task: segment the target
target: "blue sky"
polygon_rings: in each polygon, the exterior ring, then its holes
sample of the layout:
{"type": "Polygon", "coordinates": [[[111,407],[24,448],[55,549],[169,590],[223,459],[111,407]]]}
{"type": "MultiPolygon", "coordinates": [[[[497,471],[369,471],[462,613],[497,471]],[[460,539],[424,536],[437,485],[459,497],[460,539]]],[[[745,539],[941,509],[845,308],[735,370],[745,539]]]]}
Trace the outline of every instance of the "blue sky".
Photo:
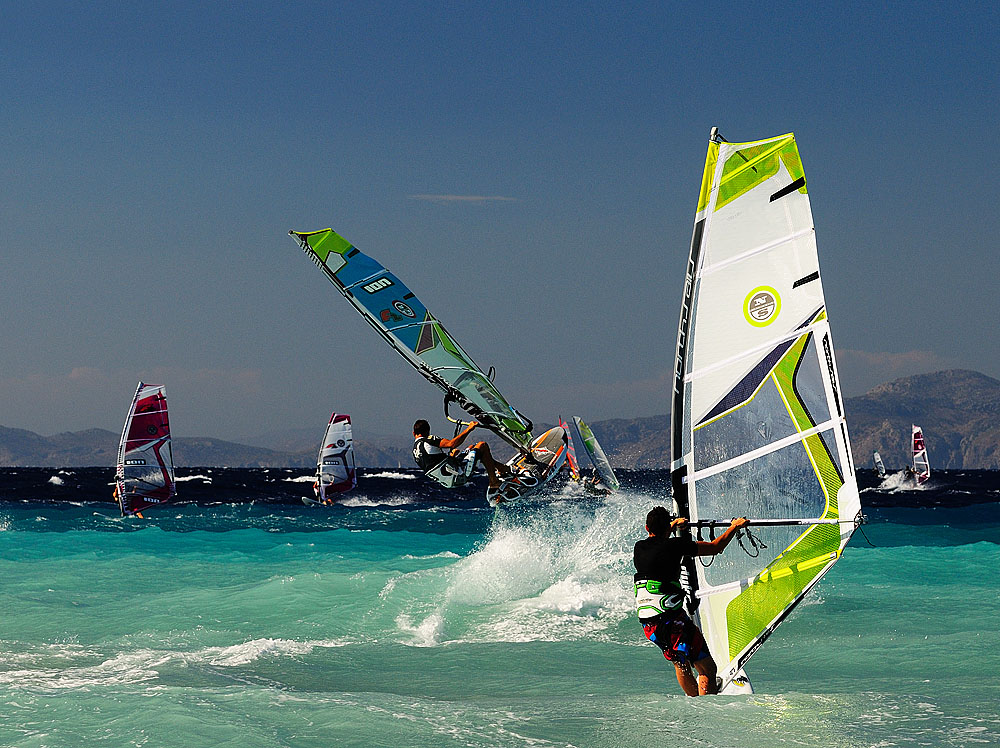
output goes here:
{"type": "Polygon", "coordinates": [[[995,5],[851,7],[700,5],[259,2],[238,4],[25,3],[6,10],[0,34],[6,69],[0,80],[0,144],[4,157],[0,244],[4,281],[0,336],[0,424],[48,434],[94,426],[118,430],[138,378],[166,384],[175,435],[234,438],[287,428],[322,428],[331,410],[351,413],[359,432],[402,433],[421,415],[443,429],[439,394],[375,336],[285,234],[331,226],[403,278],[483,367],[496,366],[498,387],[536,422],[577,413],[590,420],[664,413],[683,274],[708,134],[713,125],[734,142],[795,131],[809,183],[826,294],[846,392],[855,395],[886,379],[945,368],[972,368],[1000,378],[1000,339],[992,332],[998,272],[996,39],[1000,18],[995,5]]]}

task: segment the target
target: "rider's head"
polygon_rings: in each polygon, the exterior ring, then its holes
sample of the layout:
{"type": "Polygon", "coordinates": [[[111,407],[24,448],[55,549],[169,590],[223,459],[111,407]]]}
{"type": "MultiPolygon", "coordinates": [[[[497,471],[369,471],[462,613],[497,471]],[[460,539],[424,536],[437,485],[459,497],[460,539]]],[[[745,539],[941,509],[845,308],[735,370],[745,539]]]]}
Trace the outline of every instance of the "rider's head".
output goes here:
{"type": "Polygon", "coordinates": [[[650,534],[659,536],[668,534],[670,530],[670,525],[673,519],[670,513],[662,506],[656,506],[648,512],[646,519],[646,529],[650,534]]]}
{"type": "Polygon", "coordinates": [[[419,418],[413,425],[413,432],[415,436],[421,437],[425,437],[429,436],[430,430],[428,421],[419,418]]]}

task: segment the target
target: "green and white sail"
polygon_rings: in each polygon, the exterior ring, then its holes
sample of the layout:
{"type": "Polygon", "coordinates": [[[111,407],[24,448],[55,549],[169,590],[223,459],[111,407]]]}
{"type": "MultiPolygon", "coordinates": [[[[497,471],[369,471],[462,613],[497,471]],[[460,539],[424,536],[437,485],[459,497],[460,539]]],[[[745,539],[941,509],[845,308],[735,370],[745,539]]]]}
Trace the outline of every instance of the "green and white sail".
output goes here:
{"type": "Polygon", "coordinates": [[[520,451],[531,443],[531,422],[514,409],[494,385],[491,377],[480,368],[443,326],[399,279],[379,263],[356,248],[330,228],[312,232],[289,232],[299,245],[324,272],[332,283],[382,337],[425,377],[446,393],[446,402],[455,401],[471,416],[520,451]]]}
{"type": "Polygon", "coordinates": [[[606,455],[590,427],[578,416],[574,416],[573,419],[579,433],[586,452],[591,460],[598,475],[605,486],[611,490],[616,491],[620,488],[620,484],[606,455]]]}
{"type": "Polygon", "coordinates": [[[688,262],[677,338],[671,424],[672,484],[676,512],[693,520],[727,520],[741,515],[762,522],[751,530],[765,545],[754,558],[734,543],[708,566],[694,558],[686,565],[682,580],[688,593],[688,609],[702,628],[724,683],[732,689],[746,683],[741,667],[840,556],[860,518],[860,503],[820,273],[806,180],[793,134],[747,143],[727,143],[712,130],[688,262]]]}

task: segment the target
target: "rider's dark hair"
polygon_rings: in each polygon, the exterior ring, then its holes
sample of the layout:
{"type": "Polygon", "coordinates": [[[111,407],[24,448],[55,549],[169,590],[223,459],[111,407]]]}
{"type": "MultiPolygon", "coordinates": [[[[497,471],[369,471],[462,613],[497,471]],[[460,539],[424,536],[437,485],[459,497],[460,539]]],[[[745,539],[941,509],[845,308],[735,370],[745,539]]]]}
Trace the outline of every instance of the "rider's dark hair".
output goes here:
{"type": "Polygon", "coordinates": [[[428,436],[430,432],[429,422],[423,419],[418,419],[413,426],[413,433],[419,436],[424,437],[428,436]]]}
{"type": "Polygon", "coordinates": [[[648,512],[646,519],[646,527],[649,532],[655,535],[664,535],[668,533],[670,529],[670,525],[673,519],[672,515],[662,506],[656,506],[648,512]]]}

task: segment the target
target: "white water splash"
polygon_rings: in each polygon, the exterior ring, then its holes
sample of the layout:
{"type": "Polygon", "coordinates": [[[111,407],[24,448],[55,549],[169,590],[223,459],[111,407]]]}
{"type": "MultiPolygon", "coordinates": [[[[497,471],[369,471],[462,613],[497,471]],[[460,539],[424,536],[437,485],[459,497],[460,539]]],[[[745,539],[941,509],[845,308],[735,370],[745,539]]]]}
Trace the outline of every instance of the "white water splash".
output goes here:
{"type": "Polygon", "coordinates": [[[537,507],[499,513],[484,545],[450,565],[403,574],[388,580],[382,596],[387,606],[400,605],[404,608],[395,618],[398,630],[405,635],[404,642],[418,647],[458,640],[525,642],[569,640],[601,633],[633,615],[631,554],[634,541],[638,539],[651,498],[619,493],[602,501],[548,502],[542,510],[537,507]]]}
{"type": "Polygon", "coordinates": [[[887,474],[886,476],[876,488],[862,489],[862,493],[869,491],[888,493],[896,493],[904,491],[923,491],[929,489],[930,481],[919,486],[913,477],[907,475],[905,471],[900,471],[887,474]]]}

